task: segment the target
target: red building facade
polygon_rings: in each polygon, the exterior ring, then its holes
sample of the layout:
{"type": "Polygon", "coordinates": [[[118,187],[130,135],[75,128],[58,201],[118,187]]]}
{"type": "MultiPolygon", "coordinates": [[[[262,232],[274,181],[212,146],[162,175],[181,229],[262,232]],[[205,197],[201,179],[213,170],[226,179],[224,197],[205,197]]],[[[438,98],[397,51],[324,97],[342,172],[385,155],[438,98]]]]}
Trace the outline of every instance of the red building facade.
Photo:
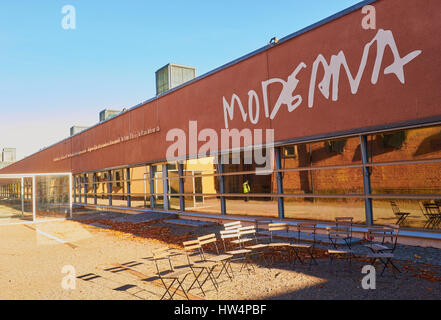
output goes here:
{"type": "MultiPolygon", "coordinates": [[[[76,178],[76,201],[98,205],[100,198],[113,205],[116,198],[131,207],[136,200],[144,199],[141,207],[169,210],[188,210],[187,199],[194,198],[189,211],[229,214],[250,214],[299,219],[330,220],[343,213],[352,215],[358,223],[366,224],[394,222],[395,216],[390,201],[411,212],[407,226],[418,228],[439,228],[428,224],[423,206],[427,202],[437,203],[440,198],[441,102],[441,44],[437,36],[441,26],[439,15],[441,4],[438,0],[417,1],[413,0],[366,1],[265,47],[128,110],[116,117],[92,127],[3,169],[0,173],[72,172],[76,178]],[[219,166],[213,162],[212,169],[189,169],[188,160],[196,157],[205,143],[202,139],[194,147],[188,138],[184,163],[167,162],[166,153],[172,142],[168,141],[167,134],[176,127],[190,137],[191,121],[197,122],[198,133],[207,128],[221,136],[222,129],[273,131],[275,148],[273,161],[275,170],[266,178],[255,174],[256,163],[219,166]],[[376,29],[365,29],[362,24],[364,5],[374,6],[376,14],[376,29]],[[251,182],[251,200],[245,204],[241,187],[245,179],[251,182]],[[132,191],[138,179],[148,185],[132,191]],[[207,206],[197,205],[196,197],[207,199],[207,206]],[[185,190],[184,179],[192,179],[191,190],[185,190]],[[115,186],[119,181],[124,191],[115,194],[115,186]],[[132,168],[143,168],[143,177],[132,168]],[[103,191],[102,196],[96,195],[100,187],[103,191]],[[205,192],[207,184],[215,186],[205,192]]],[[[217,153],[234,153],[232,148],[223,149],[218,143],[217,153]]],[[[238,148],[243,149],[257,143],[242,141],[238,148]]]]}

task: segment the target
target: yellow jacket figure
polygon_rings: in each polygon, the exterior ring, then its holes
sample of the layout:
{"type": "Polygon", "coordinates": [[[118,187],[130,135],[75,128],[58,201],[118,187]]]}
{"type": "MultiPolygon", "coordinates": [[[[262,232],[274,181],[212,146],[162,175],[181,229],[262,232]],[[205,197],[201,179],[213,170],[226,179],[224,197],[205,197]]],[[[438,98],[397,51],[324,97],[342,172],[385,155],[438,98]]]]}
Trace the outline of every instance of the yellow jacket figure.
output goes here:
{"type": "MultiPolygon", "coordinates": [[[[243,184],[243,191],[245,195],[248,195],[249,192],[250,194],[250,186],[248,180],[246,180],[243,184]]],[[[246,196],[244,200],[245,201],[247,202],[249,200],[248,196],[246,196]]]]}

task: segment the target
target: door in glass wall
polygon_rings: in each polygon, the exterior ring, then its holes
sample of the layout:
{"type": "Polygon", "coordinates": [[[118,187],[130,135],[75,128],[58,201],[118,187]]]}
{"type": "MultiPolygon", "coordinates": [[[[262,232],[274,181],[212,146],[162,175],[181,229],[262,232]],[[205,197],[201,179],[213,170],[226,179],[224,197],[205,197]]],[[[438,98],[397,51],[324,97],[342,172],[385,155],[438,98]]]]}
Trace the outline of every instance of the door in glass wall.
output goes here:
{"type": "Polygon", "coordinates": [[[163,180],[162,165],[152,165],[151,167],[153,178],[151,181],[151,183],[153,187],[152,200],[153,198],[152,208],[159,209],[163,209],[164,207],[164,199],[163,180]]]}
{"type": "Polygon", "coordinates": [[[221,214],[220,195],[217,159],[213,157],[205,157],[207,158],[193,159],[186,160],[183,165],[183,176],[185,207],[187,211],[203,212],[221,214]]]}
{"type": "Polygon", "coordinates": [[[180,185],[179,181],[180,181],[178,168],[176,163],[168,163],[167,165],[168,187],[168,191],[169,209],[174,210],[180,210],[180,189],[179,185],[180,185]]]}

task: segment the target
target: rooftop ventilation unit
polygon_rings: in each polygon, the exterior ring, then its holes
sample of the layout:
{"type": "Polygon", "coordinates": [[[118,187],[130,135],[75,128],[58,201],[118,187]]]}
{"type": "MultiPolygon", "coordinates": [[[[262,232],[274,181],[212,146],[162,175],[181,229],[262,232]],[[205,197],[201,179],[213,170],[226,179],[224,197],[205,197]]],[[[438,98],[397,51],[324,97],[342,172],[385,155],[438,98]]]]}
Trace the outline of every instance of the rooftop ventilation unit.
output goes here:
{"type": "Polygon", "coordinates": [[[168,64],[157,71],[156,72],[156,94],[159,95],[169,90],[182,84],[195,78],[196,76],[196,69],[195,67],[179,65],[175,64],[168,64]]]}
{"type": "Polygon", "coordinates": [[[99,114],[99,121],[102,122],[114,117],[122,112],[121,110],[117,110],[103,109],[99,114]]]}
{"type": "Polygon", "coordinates": [[[72,126],[70,129],[70,136],[72,136],[88,128],[89,127],[81,126],[72,126]]]}
{"type": "Polygon", "coordinates": [[[16,148],[3,148],[2,153],[2,162],[15,162],[16,160],[16,148]]]}

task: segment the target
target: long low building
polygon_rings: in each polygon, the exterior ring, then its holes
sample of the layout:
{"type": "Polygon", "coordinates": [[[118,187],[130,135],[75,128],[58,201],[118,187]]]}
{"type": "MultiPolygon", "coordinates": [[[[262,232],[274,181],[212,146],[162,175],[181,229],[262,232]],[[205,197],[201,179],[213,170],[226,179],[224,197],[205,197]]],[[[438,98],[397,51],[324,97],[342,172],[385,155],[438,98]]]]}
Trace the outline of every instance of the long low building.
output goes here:
{"type": "MultiPolygon", "coordinates": [[[[267,46],[174,88],[0,170],[0,174],[73,172],[74,202],[80,204],[228,215],[248,215],[282,219],[332,221],[339,216],[350,216],[359,225],[379,225],[398,223],[411,230],[438,232],[441,227],[441,104],[441,43],[439,39],[441,2],[437,0],[370,0],[365,1],[279,40],[274,39],[267,46]]],[[[49,196],[44,201],[56,201],[49,196]]]]}

